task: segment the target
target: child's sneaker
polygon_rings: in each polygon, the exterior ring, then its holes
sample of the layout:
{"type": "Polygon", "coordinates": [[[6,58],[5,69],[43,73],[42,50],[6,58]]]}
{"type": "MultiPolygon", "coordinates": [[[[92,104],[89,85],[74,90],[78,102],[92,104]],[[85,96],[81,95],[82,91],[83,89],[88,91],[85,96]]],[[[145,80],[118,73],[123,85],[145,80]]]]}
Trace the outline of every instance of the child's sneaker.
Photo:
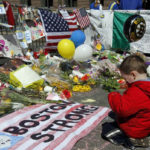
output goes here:
{"type": "Polygon", "coordinates": [[[146,138],[139,139],[129,138],[131,143],[132,143],[133,146],[137,147],[141,147],[146,148],[150,146],[150,140],[147,136],[146,138]]]}

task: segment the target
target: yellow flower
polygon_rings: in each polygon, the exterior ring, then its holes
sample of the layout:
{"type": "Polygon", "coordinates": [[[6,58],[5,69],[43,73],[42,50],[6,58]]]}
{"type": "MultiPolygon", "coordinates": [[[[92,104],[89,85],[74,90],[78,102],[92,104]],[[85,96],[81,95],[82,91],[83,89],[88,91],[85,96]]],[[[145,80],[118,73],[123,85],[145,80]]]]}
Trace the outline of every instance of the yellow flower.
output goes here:
{"type": "Polygon", "coordinates": [[[79,78],[76,76],[73,77],[73,82],[75,83],[79,83],[79,78]]]}
{"type": "Polygon", "coordinates": [[[39,87],[39,91],[43,91],[43,87],[39,87]]]}
{"type": "Polygon", "coordinates": [[[73,86],[72,91],[77,92],[78,91],[78,87],[77,86],[73,86]]]}
{"type": "Polygon", "coordinates": [[[74,92],[80,91],[82,87],[81,85],[74,85],[72,89],[74,92]]]}
{"type": "Polygon", "coordinates": [[[96,83],[97,82],[93,79],[89,80],[87,84],[90,85],[95,85],[96,83]]]}
{"type": "Polygon", "coordinates": [[[88,85],[77,85],[73,86],[72,90],[75,92],[86,92],[91,90],[91,87],[88,85]]]}
{"type": "Polygon", "coordinates": [[[99,42],[96,46],[96,49],[100,51],[102,48],[102,46],[99,42]]]}
{"type": "Polygon", "coordinates": [[[91,89],[92,88],[88,85],[84,85],[83,88],[84,91],[90,91],[91,89]]]}

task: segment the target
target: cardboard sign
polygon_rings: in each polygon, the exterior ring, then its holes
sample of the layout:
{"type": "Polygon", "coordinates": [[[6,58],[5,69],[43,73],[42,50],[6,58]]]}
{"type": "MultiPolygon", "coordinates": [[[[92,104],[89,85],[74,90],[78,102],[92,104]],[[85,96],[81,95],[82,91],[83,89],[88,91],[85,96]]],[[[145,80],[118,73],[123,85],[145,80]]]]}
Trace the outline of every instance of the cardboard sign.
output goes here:
{"type": "Polygon", "coordinates": [[[3,55],[7,57],[11,57],[12,56],[12,52],[13,50],[13,55],[21,55],[22,57],[23,53],[22,55],[22,51],[20,47],[19,43],[16,39],[16,35],[10,34],[6,35],[0,35],[0,39],[1,43],[0,41],[1,45],[0,43],[1,47],[0,48],[3,48],[1,52],[3,52],[3,55]]]}
{"type": "Polygon", "coordinates": [[[6,12],[4,6],[2,2],[0,2],[0,14],[6,14],[6,12]]]}

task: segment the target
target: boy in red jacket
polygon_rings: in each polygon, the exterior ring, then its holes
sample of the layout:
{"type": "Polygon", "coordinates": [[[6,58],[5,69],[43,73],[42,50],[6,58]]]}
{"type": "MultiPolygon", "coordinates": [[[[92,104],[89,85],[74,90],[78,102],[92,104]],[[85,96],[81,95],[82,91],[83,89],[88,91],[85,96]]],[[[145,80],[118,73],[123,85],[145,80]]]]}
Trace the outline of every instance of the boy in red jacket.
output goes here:
{"type": "Polygon", "coordinates": [[[135,55],[131,55],[131,56],[126,57],[122,63],[119,68],[122,76],[126,81],[129,85],[127,90],[121,95],[120,93],[116,92],[112,92],[108,95],[108,99],[110,106],[115,114],[116,114],[116,120],[119,127],[129,138],[133,146],[142,147],[149,147],[150,145],[150,140],[147,138],[150,134],[150,80],[147,76],[146,65],[143,59],[139,56],[135,55]]]}

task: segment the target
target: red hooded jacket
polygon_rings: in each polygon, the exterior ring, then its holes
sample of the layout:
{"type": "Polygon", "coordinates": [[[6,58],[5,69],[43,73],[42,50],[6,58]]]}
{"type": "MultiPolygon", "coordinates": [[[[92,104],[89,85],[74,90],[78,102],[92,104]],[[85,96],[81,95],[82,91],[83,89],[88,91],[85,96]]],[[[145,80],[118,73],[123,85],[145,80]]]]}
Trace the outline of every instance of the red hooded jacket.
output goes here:
{"type": "Polygon", "coordinates": [[[149,135],[150,133],[150,81],[137,81],[133,83],[132,83],[126,91],[125,91],[122,96],[120,93],[116,92],[112,92],[108,95],[108,99],[110,106],[117,116],[117,121],[120,128],[124,131],[127,136],[134,138],[143,138],[149,135]]]}

